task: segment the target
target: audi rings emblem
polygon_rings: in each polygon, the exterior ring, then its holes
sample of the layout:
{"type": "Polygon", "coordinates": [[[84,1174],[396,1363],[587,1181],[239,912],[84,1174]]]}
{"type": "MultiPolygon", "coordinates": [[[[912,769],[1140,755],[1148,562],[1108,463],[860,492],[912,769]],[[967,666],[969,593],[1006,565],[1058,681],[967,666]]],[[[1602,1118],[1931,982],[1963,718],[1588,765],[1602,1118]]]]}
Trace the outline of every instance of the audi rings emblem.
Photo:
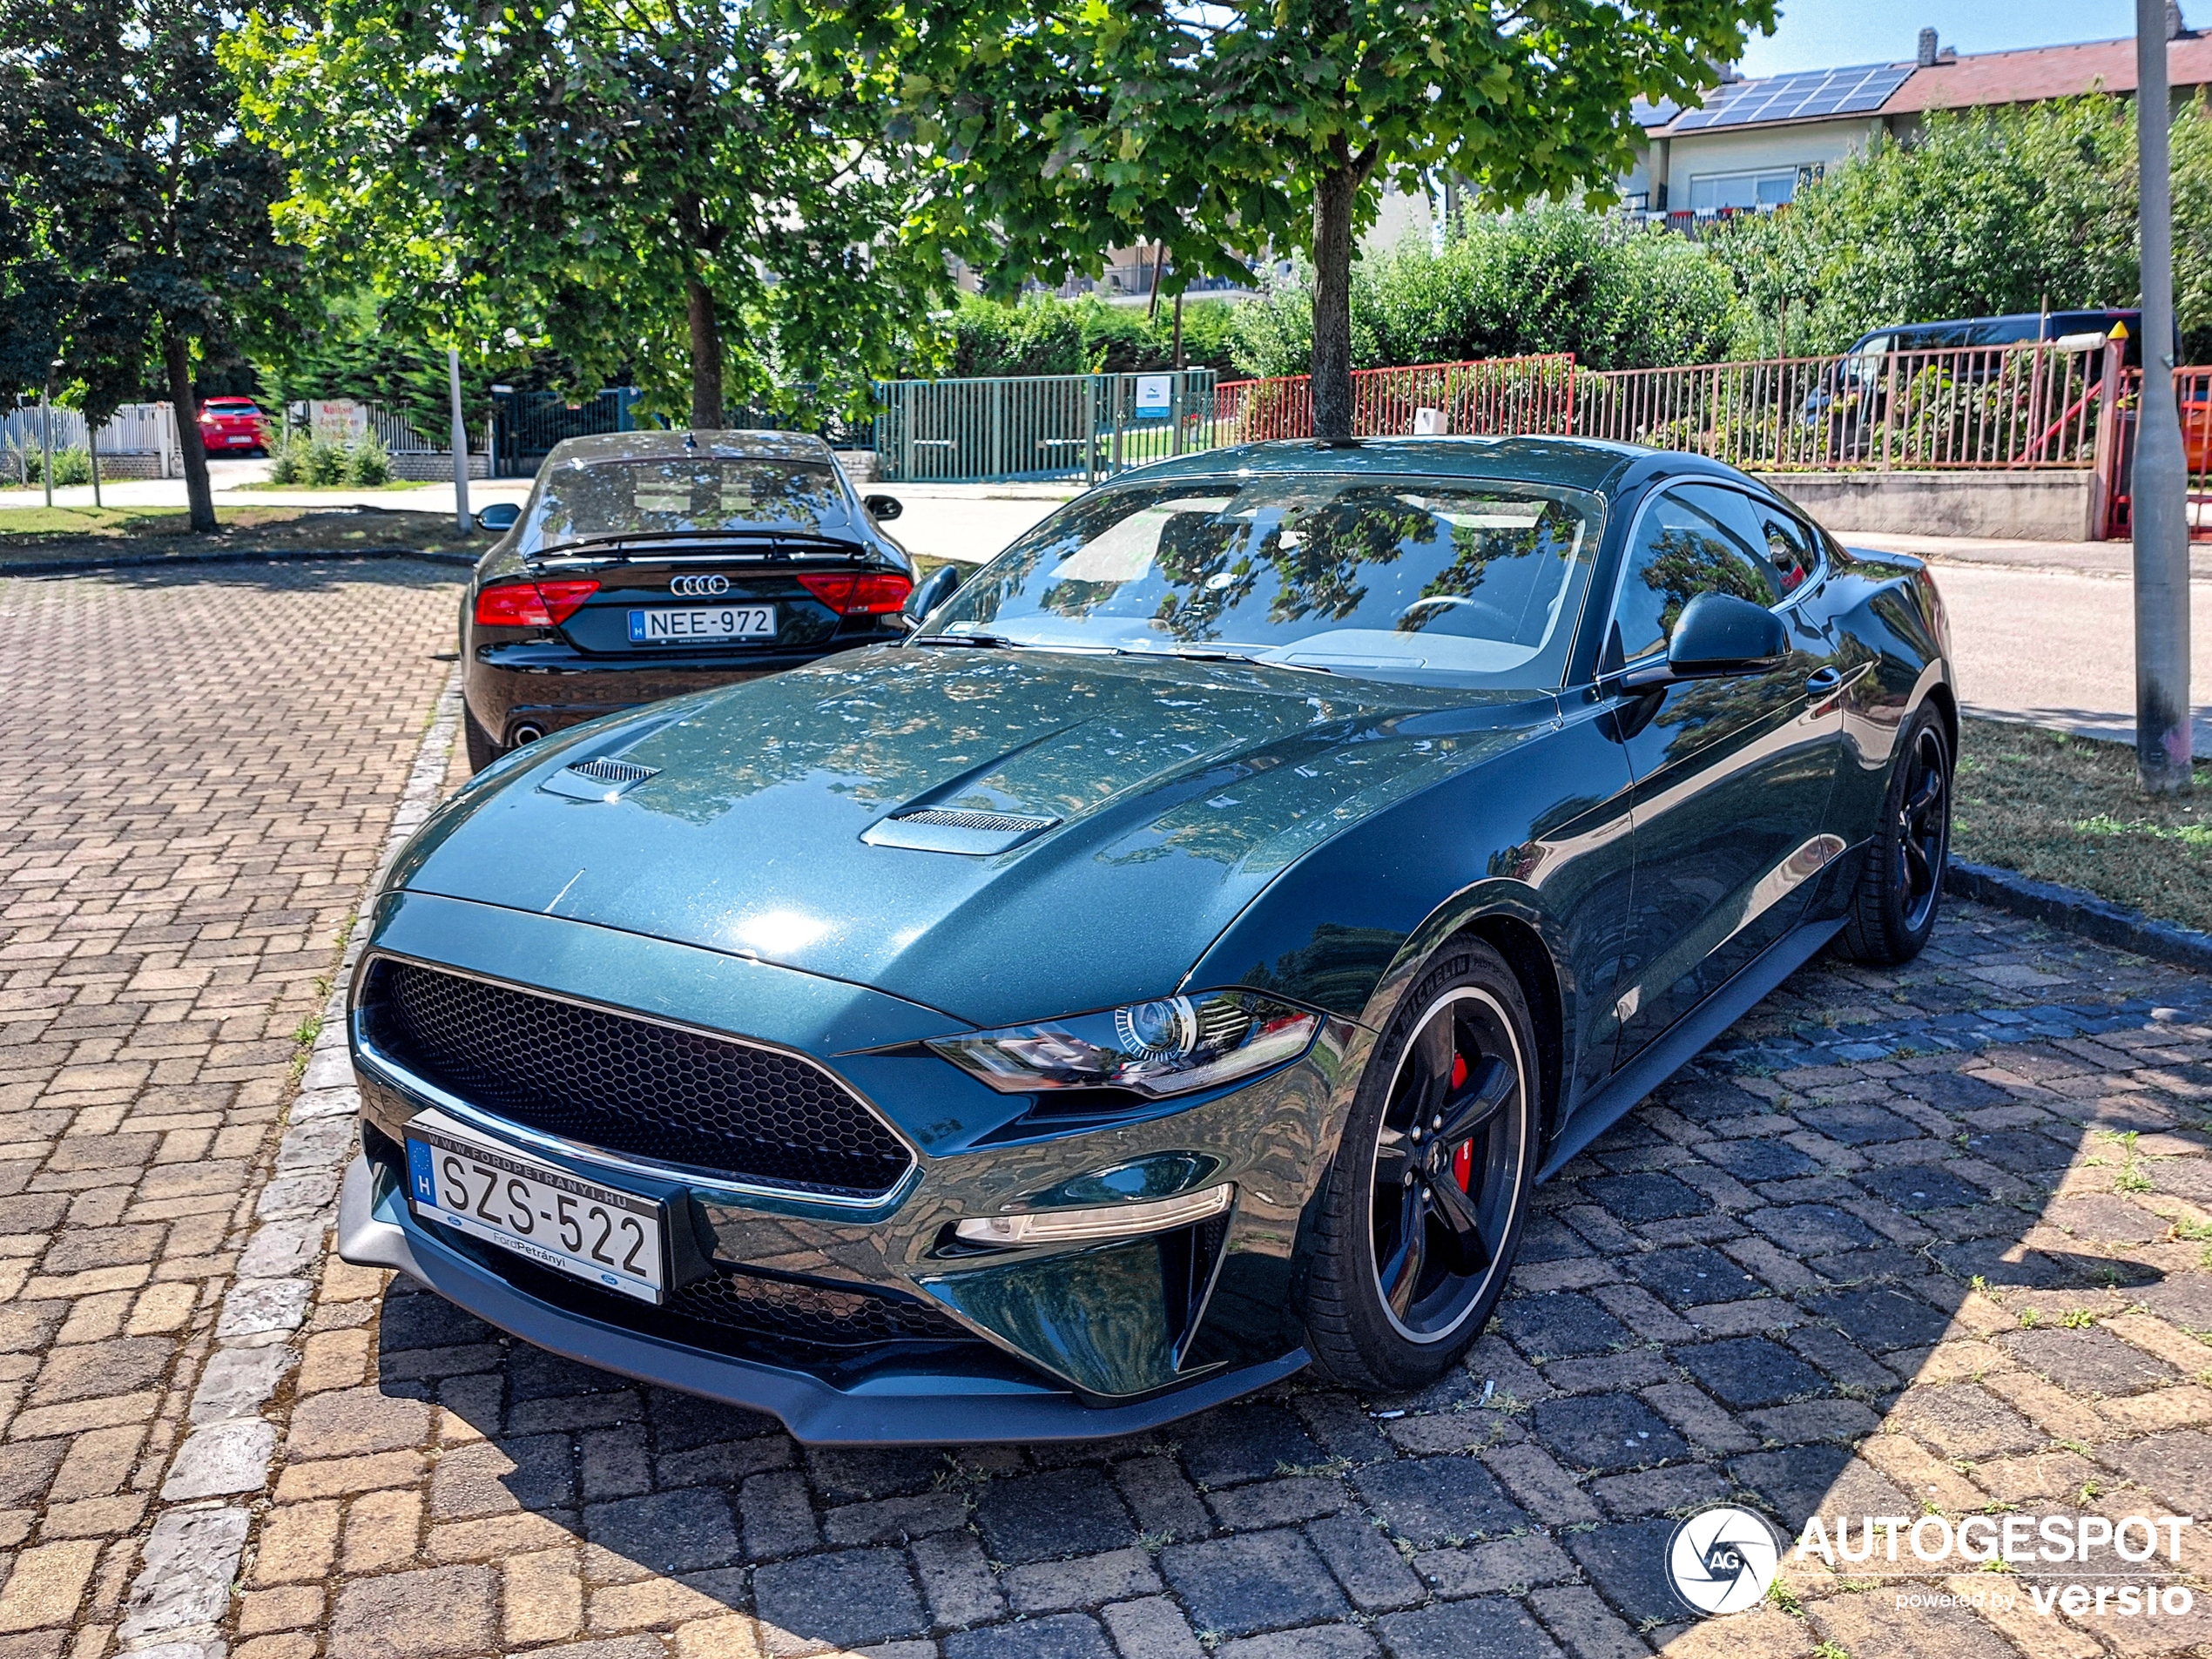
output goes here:
{"type": "Polygon", "coordinates": [[[680,576],[671,578],[669,590],[674,596],[698,597],[719,596],[727,593],[730,584],[728,577],[719,574],[680,576]]]}

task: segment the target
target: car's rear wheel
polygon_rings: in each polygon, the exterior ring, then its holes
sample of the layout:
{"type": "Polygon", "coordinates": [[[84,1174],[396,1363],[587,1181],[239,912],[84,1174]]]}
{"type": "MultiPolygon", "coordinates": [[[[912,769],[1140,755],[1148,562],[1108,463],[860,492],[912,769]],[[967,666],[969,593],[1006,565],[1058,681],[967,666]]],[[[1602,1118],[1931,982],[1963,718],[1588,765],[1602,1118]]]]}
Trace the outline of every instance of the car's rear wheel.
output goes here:
{"type": "Polygon", "coordinates": [[[465,746],[472,772],[482,771],[501,757],[504,752],[463,703],[463,725],[465,746]]]}
{"type": "Polygon", "coordinates": [[[1925,704],[1906,723],[1882,812],[1838,944],[1841,954],[1861,961],[1897,965],[1916,957],[1934,931],[1947,860],[1953,767],[1946,726],[1937,709],[1925,704]]]}
{"type": "Polygon", "coordinates": [[[1454,946],[1406,995],[1370,1061],[1333,1162],[1312,1237],[1302,1299],[1310,1345],[1323,1370],[1349,1386],[1397,1390],[1423,1386],[1449,1370],[1480,1332],[1505,1287],[1524,1220],[1535,1165],[1539,1109],[1533,1028],[1517,979],[1489,946],[1470,939],[1454,946]]]}

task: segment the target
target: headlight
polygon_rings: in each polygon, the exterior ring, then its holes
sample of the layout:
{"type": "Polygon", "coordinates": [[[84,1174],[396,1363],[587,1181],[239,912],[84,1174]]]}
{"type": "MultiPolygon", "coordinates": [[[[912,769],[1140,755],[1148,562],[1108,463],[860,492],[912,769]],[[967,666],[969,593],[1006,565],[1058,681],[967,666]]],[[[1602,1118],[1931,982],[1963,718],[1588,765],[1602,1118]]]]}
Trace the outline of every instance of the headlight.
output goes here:
{"type": "Polygon", "coordinates": [[[1273,1067],[1304,1054],[1319,1029],[1320,1015],[1243,990],[1218,990],[930,1042],[931,1049],[1001,1093],[1112,1087],[1157,1097],[1206,1089],[1273,1067]]]}

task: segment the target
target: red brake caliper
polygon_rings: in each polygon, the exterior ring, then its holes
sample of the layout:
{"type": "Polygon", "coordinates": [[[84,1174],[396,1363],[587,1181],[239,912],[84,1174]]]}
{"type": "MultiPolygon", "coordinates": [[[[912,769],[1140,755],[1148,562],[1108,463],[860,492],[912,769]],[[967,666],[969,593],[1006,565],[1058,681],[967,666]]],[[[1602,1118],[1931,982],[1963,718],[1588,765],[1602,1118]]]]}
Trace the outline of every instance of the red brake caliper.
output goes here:
{"type": "MultiPolygon", "coordinates": [[[[1461,1144],[1453,1154],[1453,1171],[1455,1181],[1463,1191],[1470,1190],[1473,1155],[1471,1140],[1461,1144]]],[[[1455,1091],[1464,1086],[1468,1074],[1468,1066],[1464,1055],[1455,1055],[1450,1086],[1455,1091]]]]}

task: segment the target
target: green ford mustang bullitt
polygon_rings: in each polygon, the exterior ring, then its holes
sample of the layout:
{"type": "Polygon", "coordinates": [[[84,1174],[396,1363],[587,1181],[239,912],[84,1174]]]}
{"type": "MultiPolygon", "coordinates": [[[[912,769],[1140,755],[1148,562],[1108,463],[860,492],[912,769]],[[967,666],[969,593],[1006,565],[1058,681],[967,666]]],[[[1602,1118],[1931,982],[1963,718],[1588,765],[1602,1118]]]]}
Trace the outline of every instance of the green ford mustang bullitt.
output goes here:
{"type": "Polygon", "coordinates": [[[350,1008],[366,1150],[346,1180],[340,1250],[350,1262],[395,1268],[523,1339],[620,1373],[772,1413],[811,1443],[1073,1440],[1140,1431],[1313,1366],[1349,1386],[1407,1390],[1453,1366],[1499,1298],[1540,1181],[1823,947],[1894,963],[1928,939],[1941,890],[1957,716],[1941,604],[1917,561],[1849,551],[1757,481],[1695,457],[1562,439],[1258,444],[1150,466],[1072,502],[956,589],[948,571],[916,590],[903,640],[568,729],[506,757],[459,792],[408,844],[377,901],[350,1008]]]}

